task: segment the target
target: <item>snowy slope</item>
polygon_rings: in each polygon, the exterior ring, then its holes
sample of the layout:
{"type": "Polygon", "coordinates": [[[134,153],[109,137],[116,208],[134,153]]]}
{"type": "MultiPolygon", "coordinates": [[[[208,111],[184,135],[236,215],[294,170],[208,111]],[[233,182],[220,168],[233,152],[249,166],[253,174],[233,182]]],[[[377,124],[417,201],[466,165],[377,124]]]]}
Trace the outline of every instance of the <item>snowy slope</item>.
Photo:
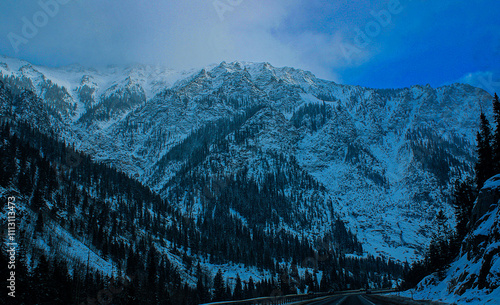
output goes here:
{"type": "MultiPolygon", "coordinates": [[[[302,189],[306,201],[315,203],[297,208],[296,217],[312,224],[296,233],[310,236],[323,235],[332,220],[331,215],[339,215],[358,236],[370,253],[411,261],[419,258],[432,233],[435,216],[440,209],[452,214],[447,202],[451,181],[456,175],[469,173],[474,159],[474,140],[481,106],[489,116],[491,96],[479,89],[459,84],[434,89],[429,86],[382,90],[342,85],[316,78],[312,73],[287,67],[278,69],[267,63],[225,62],[198,70],[179,72],[160,67],[141,66],[89,69],[77,66],[58,68],[39,67],[14,59],[2,57],[0,61],[1,78],[12,87],[31,90],[44,99],[45,105],[36,105],[38,110],[30,112],[28,106],[18,110],[2,105],[2,115],[26,119],[42,126],[46,121],[66,141],[89,154],[134,176],[166,196],[176,187],[173,178],[189,163],[191,172],[205,172],[213,177],[235,174],[249,168],[247,176],[263,183],[263,177],[275,169],[261,160],[269,159],[270,154],[282,154],[297,160],[292,167],[303,170],[323,187],[320,191],[290,185],[285,196],[294,197],[293,189],[302,189]],[[208,141],[208,152],[204,159],[194,165],[190,156],[170,160],[166,156],[194,132],[220,120],[230,120],[259,104],[262,108],[235,130],[228,130],[221,140],[228,145],[228,151],[221,151],[219,143],[208,141]],[[244,142],[236,139],[246,131],[244,142]],[[318,105],[319,112],[311,108],[311,104],[318,105]]],[[[201,214],[202,204],[186,205],[184,199],[179,204],[179,210],[193,217],[201,214]]],[[[296,230],[296,225],[292,221],[281,225],[288,230],[296,230]]],[[[192,202],[201,202],[203,195],[196,195],[192,202]]]]}
{"type": "MultiPolygon", "coordinates": [[[[455,260],[447,270],[443,280],[439,280],[436,274],[431,275],[423,279],[418,285],[414,294],[415,298],[441,300],[458,304],[498,304],[500,297],[500,212],[498,202],[490,201],[488,212],[473,225],[473,230],[463,243],[460,256],[455,260]]],[[[480,192],[488,191],[500,196],[500,175],[496,175],[487,181],[480,192]]],[[[409,295],[412,292],[405,292],[409,295]]]]}

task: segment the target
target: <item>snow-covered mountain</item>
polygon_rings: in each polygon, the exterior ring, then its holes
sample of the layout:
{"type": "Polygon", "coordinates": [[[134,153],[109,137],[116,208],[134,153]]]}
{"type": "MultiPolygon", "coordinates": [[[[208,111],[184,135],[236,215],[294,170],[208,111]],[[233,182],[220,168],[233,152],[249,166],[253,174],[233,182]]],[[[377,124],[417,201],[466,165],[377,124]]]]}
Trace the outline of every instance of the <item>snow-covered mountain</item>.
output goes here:
{"type": "Polygon", "coordinates": [[[221,209],[240,218],[244,225],[270,227],[313,239],[325,235],[339,216],[356,235],[367,252],[410,261],[420,258],[434,230],[432,225],[439,210],[454,214],[447,202],[452,180],[459,175],[468,175],[475,158],[475,139],[481,107],[489,116],[491,96],[483,90],[461,84],[435,88],[422,86],[400,89],[374,89],[343,85],[316,78],[312,73],[292,68],[276,68],[267,63],[225,62],[202,69],[179,72],[152,66],[113,67],[90,69],[77,66],[58,68],[39,67],[16,59],[0,57],[0,79],[14,92],[32,91],[36,96],[27,96],[17,103],[1,103],[0,114],[14,120],[25,120],[47,132],[54,132],[65,142],[74,144],[76,148],[135,177],[176,204],[182,215],[197,219],[221,209]],[[266,185],[278,185],[282,198],[273,198],[275,205],[266,206],[257,196],[240,197],[251,188],[266,195],[266,185]],[[220,198],[241,198],[226,206],[216,205],[220,198]]]}
{"type": "MultiPolygon", "coordinates": [[[[498,304],[500,297],[500,212],[498,204],[500,197],[500,174],[489,179],[483,186],[475,203],[472,219],[470,225],[471,232],[462,243],[460,254],[442,274],[436,273],[428,276],[421,281],[414,291],[414,297],[425,299],[441,300],[456,304],[498,304]]],[[[405,293],[409,296],[412,290],[405,293]]]]}

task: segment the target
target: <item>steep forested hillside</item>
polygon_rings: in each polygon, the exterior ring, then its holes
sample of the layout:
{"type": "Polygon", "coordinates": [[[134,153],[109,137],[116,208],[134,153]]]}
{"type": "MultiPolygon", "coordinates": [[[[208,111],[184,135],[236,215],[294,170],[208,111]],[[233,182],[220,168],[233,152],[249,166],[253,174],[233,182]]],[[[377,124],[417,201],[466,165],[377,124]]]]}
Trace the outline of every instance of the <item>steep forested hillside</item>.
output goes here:
{"type": "MultiPolygon", "coordinates": [[[[279,166],[275,176],[268,176],[264,188],[260,189],[259,184],[240,175],[225,178],[224,185],[205,181],[187,168],[178,177],[177,189],[173,189],[165,199],[129,176],[107,165],[93,161],[91,157],[57,140],[55,135],[41,133],[25,122],[3,120],[0,131],[1,171],[0,189],[3,198],[15,197],[17,208],[17,233],[19,247],[17,265],[19,298],[28,304],[39,304],[45,302],[60,304],[87,302],[87,297],[96,295],[111,284],[120,285],[120,293],[112,296],[117,302],[134,304],[138,300],[150,304],[194,304],[212,298],[212,269],[225,264],[236,264],[252,269],[257,278],[245,282],[247,296],[269,295],[278,288],[287,293],[306,288],[313,290],[365,286],[368,282],[378,286],[391,285],[390,280],[401,277],[404,270],[402,266],[380,258],[347,256],[350,252],[362,254],[362,246],[339,218],[321,240],[306,239],[299,232],[278,230],[265,218],[274,210],[293,206],[292,198],[283,194],[282,188],[288,183],[279,169],[292,161],[278,155],[273,156],[279,166]],[[175,198],[196,190],[201,184],[206,194],[207,213],[196,219],[186,218],[180,210],[175,198]],[[240,206],[248,208],[245,220],[230,207],[240,206]],[[289,279],[286,288],[277,282],[284,277],[289,279]],[[250,209],[248,202],[255,204],[250,209]]],[[[299,172],[289,177],[311,184],[311,188],[319,188],[313,178],[299,172]]],[[[2,87],[6,96],[16,96],[2,87]]],[[[8,259],[2,251],[3,261],[8,259]]]]}

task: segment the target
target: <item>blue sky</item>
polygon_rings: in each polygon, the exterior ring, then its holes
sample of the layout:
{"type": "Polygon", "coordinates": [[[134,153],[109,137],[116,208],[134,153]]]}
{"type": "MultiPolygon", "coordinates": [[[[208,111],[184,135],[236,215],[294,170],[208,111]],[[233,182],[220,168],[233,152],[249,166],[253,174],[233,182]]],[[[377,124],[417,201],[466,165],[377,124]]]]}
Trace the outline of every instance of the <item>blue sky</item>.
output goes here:
{"type": "Polygon", "coordinates": [[[317,76],[342,83],[382,88],[406,87],[416,84],[429,84],[434,87],[458,81],[465,82],[482,87],[491,92],[500,90],[500,2],[496,0],[455,1],[447,0],[428,1],[422,0],[345,1],[295,0],[188,0],[182,1],[160,0],[18,0],[0,2],[0,54],[24,59],[39,65],[59,66],[78,63],[88,66],[140,63],[165,65],[177,69],[200,67],[223,61],[265,61],[277,66],[291,66],[312,71],[317,76]]]}

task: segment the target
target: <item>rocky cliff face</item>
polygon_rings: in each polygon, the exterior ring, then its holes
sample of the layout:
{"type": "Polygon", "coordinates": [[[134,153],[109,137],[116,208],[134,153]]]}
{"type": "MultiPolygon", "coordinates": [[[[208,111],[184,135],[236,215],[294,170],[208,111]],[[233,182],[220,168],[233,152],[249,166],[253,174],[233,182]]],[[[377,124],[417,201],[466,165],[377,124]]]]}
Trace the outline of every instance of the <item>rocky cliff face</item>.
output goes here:
{"type": "MultiPolygon", "coordinates": [[[[11,89],[25,92],[43,99],[26,99],[18,104],[1,103],[1,114],[14,120],[26,120],[48,132],[55,132],[62,139],[99,160],[126,172],[177,203],[179,210],[188,217],[201,217],[207,211],[205,185],[186,180],[185,176],[221,185],[220,197],[237,176],[262,190],[270,181],[283,185],[282,194],[296,205],[277,208],[262,217],[260,225],[266,226],[273,218],[273,226],[307,236],[321,236],[339,215],[357,235],[368,252],[410,261],[419,258],[432,233],[433,222],[439,210],[454,214],[447,202],[452,180],[456,175],[470,173],[475,158],[474,143],[480,109],[490,105],[491,96],[478,88],[459,84],[437,88],[426,86],[384,90],[342,85],[317,78],[309,72],[291,68],[276,68],[267,63],[223,63],[198,70],[176,72],[164,68],[147,66],[117,67],[95,70],[75,66],[56,69],[47,68],[8,58],[0,58],[0,80],[11,89]]],[[[223,208],[238,213],[246,221],[254,216],[250,205],[258,209],[258,204],[247,202],[223,208]]]]}
{"type": "Polygon", "coordinates": [[[494,176],[487,181],[481,189],[476,202],[473,208],[472,213],[471,220],[469,225],[473,228],[476,228],[478,225],[478,221],[498,202],[500,198],[500,193],[498,189],[498,180],[500,180],[500,176],[494,176]]]}
{"type": "Polygon", "coordinates": [[[440,280],[436,274],[426,277],[417,287],[416,297],[422,298],[447,301],[451,302],[473,304],[497,304],[500,297],[500,210],[499,206],[500,192],[500,174],[488,179],[481,190],[474,208],[474,216],[476,220],[471,222],[472,233],[468,235],[462,245],[461,254],[451,265],[444,275],[444,280],[440,280]]]}

